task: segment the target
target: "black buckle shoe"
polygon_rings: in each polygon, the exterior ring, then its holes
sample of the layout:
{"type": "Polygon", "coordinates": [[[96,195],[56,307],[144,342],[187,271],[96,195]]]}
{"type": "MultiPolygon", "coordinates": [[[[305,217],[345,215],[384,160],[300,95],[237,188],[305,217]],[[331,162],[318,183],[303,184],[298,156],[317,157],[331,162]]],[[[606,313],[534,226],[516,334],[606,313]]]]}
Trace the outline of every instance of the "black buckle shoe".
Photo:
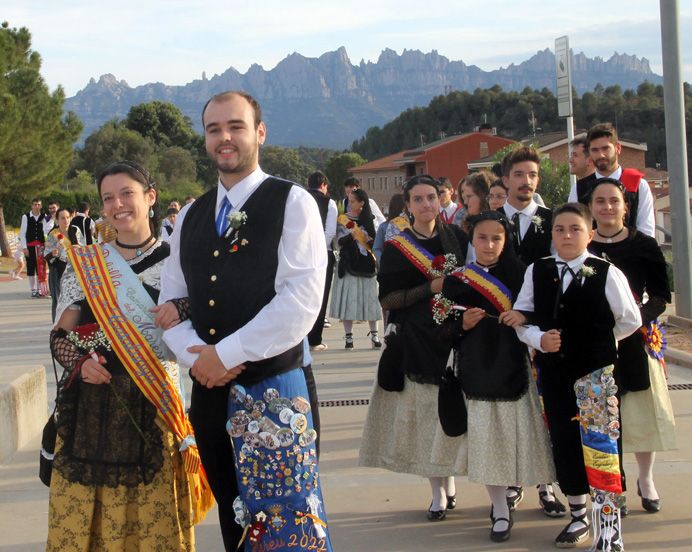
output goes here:
{"type": "Polygon", "coordinates": [[[490,535],[490,539],[494,542],[504,542],[509,540],[511,533],[511,529],[513,525],[513,515],[511,509],[509,512],[509,518],[503,517],[494,517],[494,510],[492,506],[491,507],[490,518],[492,523],[490,535]],[[495,531],[495,524],[501,521],[507,522],[507,529],[500,531],[495,531]]]}
{"type": "MultiPolygon", "coordinates": [[[[435,511],[428,509],[427,514],[427,519],[432,522],[441,521],[445,519],[446,515],[446,509],[435,511]]],[[[431,502],[431,506],[432,508],[432,504],[431,502]]]]}
{"type": "Polygon", "coordinates": [[[456,495],[452,495],[454,496],[447,496],[447,510],[454,510],[456,507],[457,502],[456,495]]]}
{"type": "Polygon", "coordinates": [[[518,505],[524,498],[524,494],[523,487],[519,486],[508,486],[507,490],[516,493],[510,496],[507,496],[507,502],[510,512],[515,510],[518,505]]]}

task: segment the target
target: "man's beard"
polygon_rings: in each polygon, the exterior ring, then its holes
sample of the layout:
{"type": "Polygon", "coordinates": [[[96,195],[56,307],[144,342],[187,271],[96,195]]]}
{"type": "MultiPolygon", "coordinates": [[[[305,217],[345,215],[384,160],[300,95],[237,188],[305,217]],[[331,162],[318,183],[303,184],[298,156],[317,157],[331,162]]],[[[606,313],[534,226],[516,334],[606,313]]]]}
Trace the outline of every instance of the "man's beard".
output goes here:
{"type": "Polygon", "coordinates": [[[616,165],[615,160],[607,159],[600,159],[595,162],[596,167],[602,175],[605,172],[612,172],[612,170],[616,165]]]}

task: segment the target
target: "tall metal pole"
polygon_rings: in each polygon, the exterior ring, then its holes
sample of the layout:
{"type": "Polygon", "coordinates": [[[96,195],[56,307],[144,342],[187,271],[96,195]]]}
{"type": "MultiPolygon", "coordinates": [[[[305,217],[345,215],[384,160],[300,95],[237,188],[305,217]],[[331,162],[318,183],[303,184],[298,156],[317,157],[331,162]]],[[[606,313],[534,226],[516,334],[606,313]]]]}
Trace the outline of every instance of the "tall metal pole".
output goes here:
{"type": "Polygon", "coordinates": [[[676,314],[681,317],[692,318],[692,273],[690,240],[691,236],[687,150],[683,88],[681,74],[679,27],[678,17],[679,11],[679,0],[660,0],[660,9],[664,88],[665,125],[670,197],[676,314]]]}
{"type": "MultiPolygon", "coordinates": [[[[566,117],[567,132],[568,148],[568,161],[571,157],[573,148],[571,144],[574,139],[574,131],[573,116],[568,116],[570,117],[566,117]]],[[[570,174],[570,184],[571,188],[576,186],[577,178],[575,174],[570,174]]]]}

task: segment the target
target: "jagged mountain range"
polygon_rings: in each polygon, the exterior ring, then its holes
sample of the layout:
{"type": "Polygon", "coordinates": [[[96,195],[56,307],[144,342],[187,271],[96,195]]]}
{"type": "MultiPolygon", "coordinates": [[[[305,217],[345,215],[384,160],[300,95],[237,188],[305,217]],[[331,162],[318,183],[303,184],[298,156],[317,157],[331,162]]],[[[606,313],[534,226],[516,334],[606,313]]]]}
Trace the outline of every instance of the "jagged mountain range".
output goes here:
{"type": "MultiPolygon", "coordinates": [[[[451,61],[434,50],[428,53],[415,50],[404,50],[401,55],[390,49],[384,50],[376,62],[361,61],[357,66],[351,63],[345,48],[341,47],[318,58],[308,58],[296,53],[290,54],[269,71],[254,63],[244,75],[232,67],[221,74],[202,78],[180,86],[151,83],[133,88],[111,74],[102,75],[98,81],[92,78],[85,88],[66,100],[64,109],[74,111],[85,124],[84,138],[109,119],[125,117],[131,106],[144,102],[159,100],[172,102],[191,118],[197,130],[201,132],[200,109],[210,96],[223,90],[240,89],[248,91],[260,101],[269,130],[268,143],[289,146],[303,145],[336,148],[347,147],[371,126],[384,124],[409,107],[427,105],[433,97],[454,90],[472,90],[500,85],[504,90],[521,90],[526,87],[555,89],[555,57],[549,49],[541,51],[522,63],[490,71],[460,61],[451,61]]],[[[600,57],[588,58],[584,53],[572,54],[573,85],[579,93],[591,90],[599,83],[605,86],[619,84],[623,89],[636,88],[644,79],[657,84],[662,82],[662,77],[652,72],[647,59],[615,52],[607,61],[600,57]]]]}

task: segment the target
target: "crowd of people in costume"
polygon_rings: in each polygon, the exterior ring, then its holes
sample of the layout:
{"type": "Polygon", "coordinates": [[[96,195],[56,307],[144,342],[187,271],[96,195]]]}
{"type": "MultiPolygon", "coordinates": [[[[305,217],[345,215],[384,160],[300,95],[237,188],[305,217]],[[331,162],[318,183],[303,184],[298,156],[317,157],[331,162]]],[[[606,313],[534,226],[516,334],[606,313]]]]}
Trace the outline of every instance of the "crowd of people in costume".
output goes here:
{"type": "Polygon", "coordinates": [[[216,501],[225,550],[332,550],[319,470],[320,422],[311,355],[327,349],[322,337],[327,314],[343,323],[345,350],[354,349],[353,322],[367,320],[370,346],[381,351],[360,450],[359,464],[428,477],[431,493],[426,519],[437,523],[464,500],[455,487],[455,475],[486,486],[490,505],[490,539],[498,543],[510,539],[514,513],[527,487],[536,486],[541,509],[549,517],[570,517],[554,543],[561,548],[574,547],[593,534],[594,550],[624,550],[621,518],[626,512],[623,452],[635,452],[639,468],[636,489],[647,512],[661,508],[652,473],[656,451],[675,448],[674,422],[657,338],[657,318],[670,300],[665,261],[648,225],[646,182],[617,164],[618,135],[608,124],[592,128],[583,147],[599,174],[579,179],[576,201],[551,210],[536,203],[541,160],[533,148],[520,147],[507,155],[495,175],[483,172],[467,176],[456,186],[428,175],[414,175],[390,202],[387,219],[354,178],[348,180],[341,210],[329,196],[326,176],[311,174],[306,188],[262,172],[257,153],[267,134],[258,102],[242,91],[212,96],[201,112],[207,153],[219,171],[218,185],[194,201],[169,204],[163,224],[158,224],[158,191],[146,168],[127,159],[110,164],[96,178],[104,217],[92,222],[85,207],[74,218],[58,205],[48,221],[37,198],[21,223],[32,295],[42,295],[41,259],[48,260],[55,327],[49,336],[52,355],[63,368],[52,421],[57,431],[53,448],[45,451],[50,489],[48,550],[195,550],[194,528],[216,501]],[[183,371],[189,371],[193,383],[190,405],[186,404],[183,371]],[[556,495],[556,484],[567,497],[567,508],[556,495]]]}

